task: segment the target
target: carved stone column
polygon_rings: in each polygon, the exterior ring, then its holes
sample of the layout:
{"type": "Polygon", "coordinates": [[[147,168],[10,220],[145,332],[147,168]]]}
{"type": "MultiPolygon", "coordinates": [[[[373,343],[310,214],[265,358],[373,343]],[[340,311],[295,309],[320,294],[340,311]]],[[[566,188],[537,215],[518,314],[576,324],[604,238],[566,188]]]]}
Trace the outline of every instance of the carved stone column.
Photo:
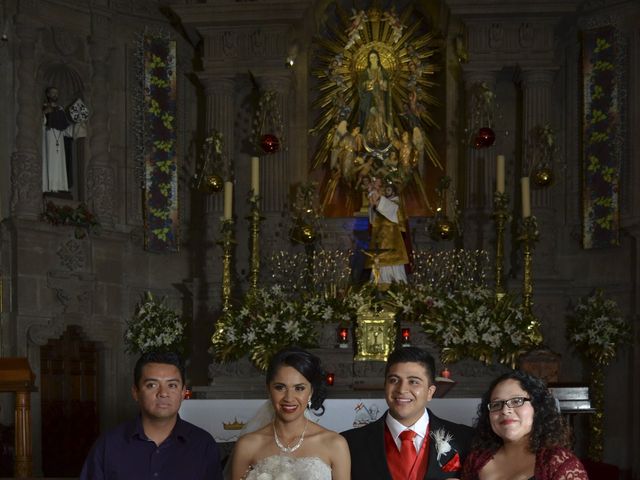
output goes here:
{"type": "Polygon", "coordinates": [[[26,14],[19,13],[16,25],[16,33],[19,40],[19,54],[17,104],[19,108],[17,115],[17,127],[16,150],[12,155],[11,164],[11,183],[12,187],[11,210],[14,215],[26,218],[37,218],[42,208],[42,163],[38,143],[41,138],[42,116],[38,99],[35,77],[36,72],[35,51],[37,36],[36,26],[31,23],[26,14]]]}
{"type": "Polygon", "coordinates": [[[287,201],[289,190],[289,184],[291,177],[289,173],[294,167],[289,163],[301,159],[292,159],[288,146],[291,142],[290,113],[295,96],[290,94],[292,83],[290,74],[284,71],[282,75],[268,74],[261,78],[262,87],[266,90],[277,92],[277,107],[283,123],[283,134],[286,148],[282,148],[275,154],[264,157],[261,163],[261,190],[262,197],[261,208],[265,213],[274,212],[280,212],[287,201]]]}
{"type": "MultiPolygon", "coordinates": [[[[528,159],[529,135],[536,126],[552,123],[552,94],[553,80],[555,72],[550,69],[532,69],[522,71],[523,116],[522,120],[523,128],[523,162],[528,159]]],[[[557,239],[552,201],[553,188],[532,189],[531,194],[532,213],[537,217],[540,231],[540,239],[536,249],[534,272],[547,276],[555,273],[555,256],[557,239]]],[[[523,171],[522,175],[529,175],[530,171],[523,171]]]]}
{"type": "MultiPolygon", "coordinates": [[[[467,152],[467,161],[464,169],[466,206],[471,209],[482,210],[488,210],[492,207],[495,175],[495,148],[485,149],[473,149],[468,142],[463,145],[467,152]]],[[[472,118],[472,91],[474,86],[484,82],[491,91],[495,91],[496,71],[464,71],[465,88],[467,99],[467,122],[472,118]]],[[[467,124],[467,127],[476,128],[489,125],[473,125],[467,124]]],[[[469,136],[474,132],[469,131],[469,136]]]]}
{"type": "MultiPolygon", "coordinates": [[[[230,164],[224,166],[229,172],[233,172],[236,164],[235,153],[234,127],[235,111],[235,83],[232,76],[218,75],[206,73],[200,76],[206,96],[206,130],[207,134],[214,129],[223,134],[223,154],[225,161],[230,164]]],[[[222,216],[223,194],[215,194],[206,196],[205,214],[207,249],[208,253],[205,257],[205,267],[203,271],[205,281],[208,286],[206,297],[209,305],[217,305],[220,294],[220,287],[222,278],[221,251],[215,241],[221,239],[220,220],[222,216]]],[[[240,218],[240,204],[244,199],[244,192],[239,192],[237,186],[233,191],[234,196],[233,213],[240,218]]],[[[237,258],[232,258],[232,272],[237,262],[237,258]]],[[[235,227],[237,241],[238,223],[235,227]]]]}
{"type": "MultiPolygon", "coordinates": [[[[551,107],[553,82],[555,71],[548,70],[523,70],[522,75],[523,113],[522,123],[523,125],[523,151],[524,159],[528,159],[528,141],[531,133],[535,127],[544,125],[550,123],[553,127],[551,107]]],[[[532,205],[536,207],[551,207],[550,193],[551,189],[546,189],[534,190],[532,197],[532,205]]],[[[523,174],[527,174],[531,172],[523,172],[523,174]]]]}
{"type": "MultiPolygon", "coordinates": [[[[231,164],[227,166],[230,172],[234,170],[235,161],[234,154],[234,147],[235,143],[234,132],[235,105],[234,100],[235,83],[232,77],[217,77],[213,75],[205,74],[200,77],[204,87],[206,98],[206,129],[207,135],[213,128],[223,134],[223,156],[231,164]]],[[[212,195],[207,197],[206,213],[217,212],[219,217],[222,211],[223,199],[222,195],[212,195]]],[[[238,198],[238,193],[236,188],[233,195],[238,198]]]]}
{"type": "MultiPolygon", "coordinates": [[[[493,178],[495,174],[495,157],[494,148],[477,150],[473,148],[469,142],[469,138],[465,138],[462,145],[465,160],[460,169],[462,176],[462,183],[459,188],[464,192],[464,242],[466,248],[482,248],[491,232],[490,212],[492,207],[493,189],[493,178]]],[[[472,92],[475,85],[485,83],[492,92],[495,88],[496,74],[493,70],[476,69],[463,72],[467,104],[467,112],[466,116],[468,129],[478,129],[481,125],[471,125],[473,102],[472,92]]],[[[468,130],[467,134],[471,137],[472,131],[468,130]]]]}
{"type": "Polygon", "coordinates": [[[109,153],[109,139],[110,135],[109,122],[110,98],[108,85],[110,72],[109,61],[110,31],[110,18],[106,15],[95,13],[91,17],[92,31],[90,46],[93,73],[92,80],[92,98],[93,112],[90,121],[90,143],[92,155],[89,167],[87,171],[87,192],[94,211],[101,223],[106,226],[112,226],[115,219],[115,205],[114,196],[116,184],[116,174],[109,153]]]}

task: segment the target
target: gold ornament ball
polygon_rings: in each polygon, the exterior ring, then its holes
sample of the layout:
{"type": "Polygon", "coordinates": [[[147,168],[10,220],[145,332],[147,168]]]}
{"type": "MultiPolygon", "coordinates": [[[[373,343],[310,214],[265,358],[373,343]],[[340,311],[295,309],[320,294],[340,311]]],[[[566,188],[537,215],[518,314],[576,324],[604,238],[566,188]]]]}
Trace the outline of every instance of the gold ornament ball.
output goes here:
{"type": "Polygon", "coordinates": [[[217,174],[211,174],[206,177],[204,183],[204,188],[205,192],[210,194],[220,192],[223,187],[223,179],[217,174]]]}
{"type": "Polygon", "coordinates": [[[550,167],[544,166],[535,170],[533,174],[534,184],[539,187],[546,187],[550,185],[553,181],[553,171],[550,167]]]}
{"type": "Polygon", "coordinates": [[[451,221],[447,218],[443,218],[436,221],[433,230],[433,232],[436,238],[442,240],[449,240],[455,236],[455,227],[451,221]]]}
{"type": "Polygon", "coordinates": [[[314,227],[308,224],[299,224],[291,229],[290,233],[290,237],[293,241],[304,244],[309,244],[313,242],[316,237],[316,233],[314,227]]]}
{"type": "Polygon", "coordinates": [[[301,234],[303,242],[303,243],[308,244],[312,243],[315,239],[316,238],[316,234],[315,229],[310,225],[306,224],[301,226],[301,234]]]}

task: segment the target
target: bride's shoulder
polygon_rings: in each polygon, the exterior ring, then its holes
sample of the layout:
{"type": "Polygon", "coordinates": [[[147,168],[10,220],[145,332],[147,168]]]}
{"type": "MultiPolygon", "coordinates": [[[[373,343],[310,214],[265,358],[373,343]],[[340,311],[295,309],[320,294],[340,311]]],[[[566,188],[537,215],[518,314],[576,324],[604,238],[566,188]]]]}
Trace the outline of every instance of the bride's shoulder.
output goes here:
{"type": "Polygon", "coordinates": [[[341,448],[347,445],[346,441],[344,437],[338,433],[332,430],[327,429],[321,426],[316,424],[316,426],[318,429],[315,434],[320,442],[330,445],[334,445],[341,448]]]}

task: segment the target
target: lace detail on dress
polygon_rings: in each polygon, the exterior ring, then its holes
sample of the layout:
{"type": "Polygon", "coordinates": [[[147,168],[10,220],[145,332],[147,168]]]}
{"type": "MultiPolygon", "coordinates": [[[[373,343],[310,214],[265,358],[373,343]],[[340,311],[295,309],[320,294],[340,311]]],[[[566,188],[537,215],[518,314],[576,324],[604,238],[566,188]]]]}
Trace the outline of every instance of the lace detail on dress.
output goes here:
{"type": "MultiPolygon", "coordinates": [[[[558,447],[548,449],[540,449],[536,455],[536,462],[534,480],[589,480],[588,476],[584,467],[577,457],[569,450],[558,447]]],[[[479,451],[471,451],[464,464],[462,478],[466,480],[477,480],[479,471],[492,459],[494,452],[487,450],[479,451]]]]}
{"type": "Polygon", "coordinates": [[[331,469],[327,464],[317,457],[292,457],[281,455],[275,455],[264,458],[254,465],[244,478],[247,480],[331,480],[332,476],[331,469]]]}
{"type": "Polygon", "coordinates": [[[588,476],[584,467],[577,457],[570,451],[565,449],[557,448],[551,450],[546,463],[549,473],[549,478],[556,480],[588,480],[588,476]]]}

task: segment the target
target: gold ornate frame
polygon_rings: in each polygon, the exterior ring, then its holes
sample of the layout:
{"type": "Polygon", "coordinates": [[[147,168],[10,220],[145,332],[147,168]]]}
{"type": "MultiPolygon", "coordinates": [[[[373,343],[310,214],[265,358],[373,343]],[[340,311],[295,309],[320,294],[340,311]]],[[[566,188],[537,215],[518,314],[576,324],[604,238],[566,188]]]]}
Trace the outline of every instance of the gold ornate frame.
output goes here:
{"type": "Polygon", "coordinates": [[[396,331],[395,318],[396,312],[385,308],[380,311],[372,311],[367,305],[359,309],[357,318],[356,331],[357,350],[354,359],[356,361],[386,361],[389,354],[394,348],[396,340],[396,331]]]}

